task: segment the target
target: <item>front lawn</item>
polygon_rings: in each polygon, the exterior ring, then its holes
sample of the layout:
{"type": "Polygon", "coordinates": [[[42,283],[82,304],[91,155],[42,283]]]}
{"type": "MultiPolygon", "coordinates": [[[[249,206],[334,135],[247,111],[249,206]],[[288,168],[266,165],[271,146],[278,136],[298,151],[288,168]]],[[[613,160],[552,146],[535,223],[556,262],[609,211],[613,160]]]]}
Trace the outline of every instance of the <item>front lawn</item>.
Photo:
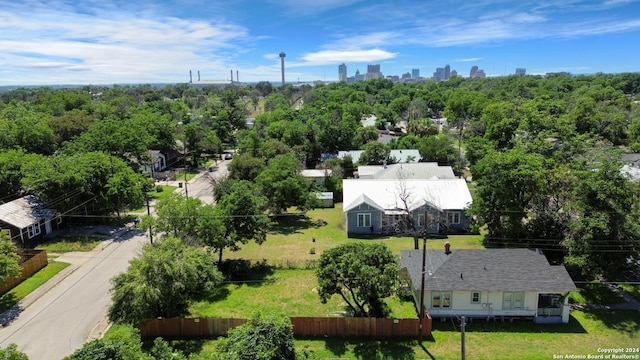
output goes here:
{"type": "MultiPolygon", "coordinates": [[[[236,283],[225,284],[221,290],[205,299],[193,303],[191,307],[191,317],[246,318],[258,310],[285,314],[289,316],[306,316],[313,317],[336,316],[346,309],[346,304],[338,295],[334,295],[326,304],[322,304],[317,292],[317,280],[313,270],[292,269],[279,269],[267,273],[263,277],[236,283]]],[[[392,310],[391,317],[400,318],[415,318],[416,314],[412,302],[401,302],[397,297],[393,296],[385,300],[392,310]]]]}
{"type": "Polygon", "coordinates": [[[49,260],[48,265],[30,277],[26,279],[8,292],[0,297],[0,314],[10,308],[25,297],[65,268],[70,265],[69,263],[59,262],[49,260]]]}
{"type": "Polygon", "coordinates": [[[86,236],[81,236],[77,237],[72,237],[58,238],[37,244],[36,248],[46,250],[48,254],[58,254],[77,251],[82,252],[87,252],[92,250],[103,240],[98,238],[86,236]]]}

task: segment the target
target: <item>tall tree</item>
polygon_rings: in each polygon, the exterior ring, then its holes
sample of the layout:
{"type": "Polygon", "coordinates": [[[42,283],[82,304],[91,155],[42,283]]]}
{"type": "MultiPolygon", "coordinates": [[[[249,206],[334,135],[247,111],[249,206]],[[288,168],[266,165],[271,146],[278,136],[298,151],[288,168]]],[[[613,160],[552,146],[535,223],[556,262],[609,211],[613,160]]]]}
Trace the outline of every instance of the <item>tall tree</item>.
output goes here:
{"type": "Polygon", "coordinates": [[[292,154],[282,154],[270,160],[268,166],[255,180],[268,200],[268,204],[270,211],[274,214],[280,214],[288,208],[294,206],[303,211],[314,207],[315,203],[315,198],[311,192],[311,183],[305,178],[300,175],[298,171],[300,164],[299,160],[292,154]]]}
{"type": "Polygon", "coordinates": [[[113,286],[111,290],[113,303],[109,309],[109,317],[111,321],[138,325],[146,319],[161,317],[175,317],[184,316],[189,313],[189,301],[219,286],[223,278],[221,274],[217,269],[211,256],[201,249],[184,245],[178,238],[167,238],[155,245],[146,245],[143,249],[140,257],[133,259],[127,271],[119,275],[112,280],[113,286]]]}
{"type": "Polygon", "coordinates": [[[384,244],[366,244],[362,242],[351,242],[323,251],[316,271],[319,287],[319,294],[321,301],[325,302],[334,295],[339,295],[358,318],[367,316],[378,317],[386,315],[385,305],[382,299],[391,295],[398,274],[397,259],[384,244]]]}

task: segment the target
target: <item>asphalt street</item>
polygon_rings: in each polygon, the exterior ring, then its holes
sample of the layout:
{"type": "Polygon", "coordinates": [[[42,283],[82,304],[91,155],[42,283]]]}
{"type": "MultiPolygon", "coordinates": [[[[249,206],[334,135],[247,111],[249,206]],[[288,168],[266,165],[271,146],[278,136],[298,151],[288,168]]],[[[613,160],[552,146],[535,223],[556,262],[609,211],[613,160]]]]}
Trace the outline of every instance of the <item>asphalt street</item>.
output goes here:
{"type": "Polygon", "coordinates": [[[67,271],[62,272],[50,280],[48,286],[44,286],[30,295],[36,299],[26,299],[19,305],[23,308],[14,312],[0,332],[0,347],[5,347],[11,343],[16,343],[20,351],[26,353],[31,360],[48,359],[61,359],[83,346],[95,329],[105,317],[110,301],[111,278],[126,270],[130,260],[138,255],[147,238],[143,233],[134,230],[123,233],[117,238],[104,242],[91,252],[85,253],[69,253],[62,256],[57,260],[71,263],[67,271]]]}

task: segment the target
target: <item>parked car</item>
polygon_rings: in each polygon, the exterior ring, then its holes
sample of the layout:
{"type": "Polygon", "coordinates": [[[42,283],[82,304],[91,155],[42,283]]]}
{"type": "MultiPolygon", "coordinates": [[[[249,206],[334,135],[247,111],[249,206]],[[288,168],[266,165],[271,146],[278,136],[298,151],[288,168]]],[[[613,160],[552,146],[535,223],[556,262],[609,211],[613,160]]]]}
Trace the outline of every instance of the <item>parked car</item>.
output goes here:
{"type": "Polygon", "coordinates": [[[227,160],[231,160],[232,158],[232,154],[228,153],[226,155],[225,153],[224,159],[227,160]]]}

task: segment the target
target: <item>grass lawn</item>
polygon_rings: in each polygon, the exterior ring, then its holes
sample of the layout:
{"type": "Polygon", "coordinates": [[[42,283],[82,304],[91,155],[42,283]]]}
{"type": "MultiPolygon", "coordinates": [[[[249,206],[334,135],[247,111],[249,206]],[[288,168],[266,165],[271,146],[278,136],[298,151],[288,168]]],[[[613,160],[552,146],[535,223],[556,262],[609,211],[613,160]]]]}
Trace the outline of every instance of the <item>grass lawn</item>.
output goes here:
{"type": "MultiPolygon", "coordinates": [[[[169,185],[155,185],[154,189],[146,194],[150,200],[158,201],[166,198],[170,196],[174,191],[178,187],[169,185]]],[[[142,213],[146,214],[147,209],[146,204],[138,208],[129,210],[131,213],[142,214],[142,213]]]]}
{"type": "Polygon", "coordinates": [[[10,308],[19,301],[50,279],[69,265],[68,263],[61,262],[49,261],[48,265],[29,278],[24,280],[24,281],[0,297],[0,313],[10,308]]]}
{"type": "Polygon", "coordinates": [[[97,238],[85,236],[83,237],[79,237],[59,238],[41,243],[36,246],[36,248],[45,250],[49,253],[57,253],[57,254],[76,251],[87,252],[93,250],[102,240],[97,238]]]}
{"type": "Polygon", "coordinates": [[[640,301],[640,284],[618,284],[623,290],[632,296],[639,301],[640,301]]]}
{"type": "MultiPolygon", "coordinates": [[[[242,246],[241,250],[234,252],[227,251],[223,254],[224,258],[235,259],[239,258],[258,261],[264,259],[271,262],[295,259],[299,261],[318,259],[323,250],[351,241],[375,242],[386,244],[394,254],[400,254],[401,250],[414,249],[414,238],[406,237],[394,237],[383,239],[348,239],[344,224],[344,215],[342,211],[342,204],[336,204],[336,208],[322,209],[316,209],[308,212],[304,215],[290,214],[280,217],[267,237],[267,241],[261,245],[251,242],[242,246]],[[310,254],[313,247],[315,254],[310,254]]],[[[453,235],[446,239],[431,239],[427,241],[427,249],[443,249],[444,243],[449,240],[453,248],[483,248],[481,235],[453,235]]],[[[422,246],[422,239],[419,244],[422,246]]]]}
{"type": "MultiPolygon", "coordinates": [[[[191,309],[192,316],[205,317],[245,318],[259,310],[281,313],[291,316],[331,316],[346,309],[346,304],[338,295],[334,295],[326,304],[322,304],[316,290],[317,280],[313,270],[291,269],[280,269],[269,271],[261,277],[241,283],[225,285],[222,290],[200,301],[193,303],[191,309]]],[[[393,296],[386,300],[392,311],[391,317],[400,318],[415,318],[416,314],[412,303],[400,301],[397,297],[393,296]]]]}

